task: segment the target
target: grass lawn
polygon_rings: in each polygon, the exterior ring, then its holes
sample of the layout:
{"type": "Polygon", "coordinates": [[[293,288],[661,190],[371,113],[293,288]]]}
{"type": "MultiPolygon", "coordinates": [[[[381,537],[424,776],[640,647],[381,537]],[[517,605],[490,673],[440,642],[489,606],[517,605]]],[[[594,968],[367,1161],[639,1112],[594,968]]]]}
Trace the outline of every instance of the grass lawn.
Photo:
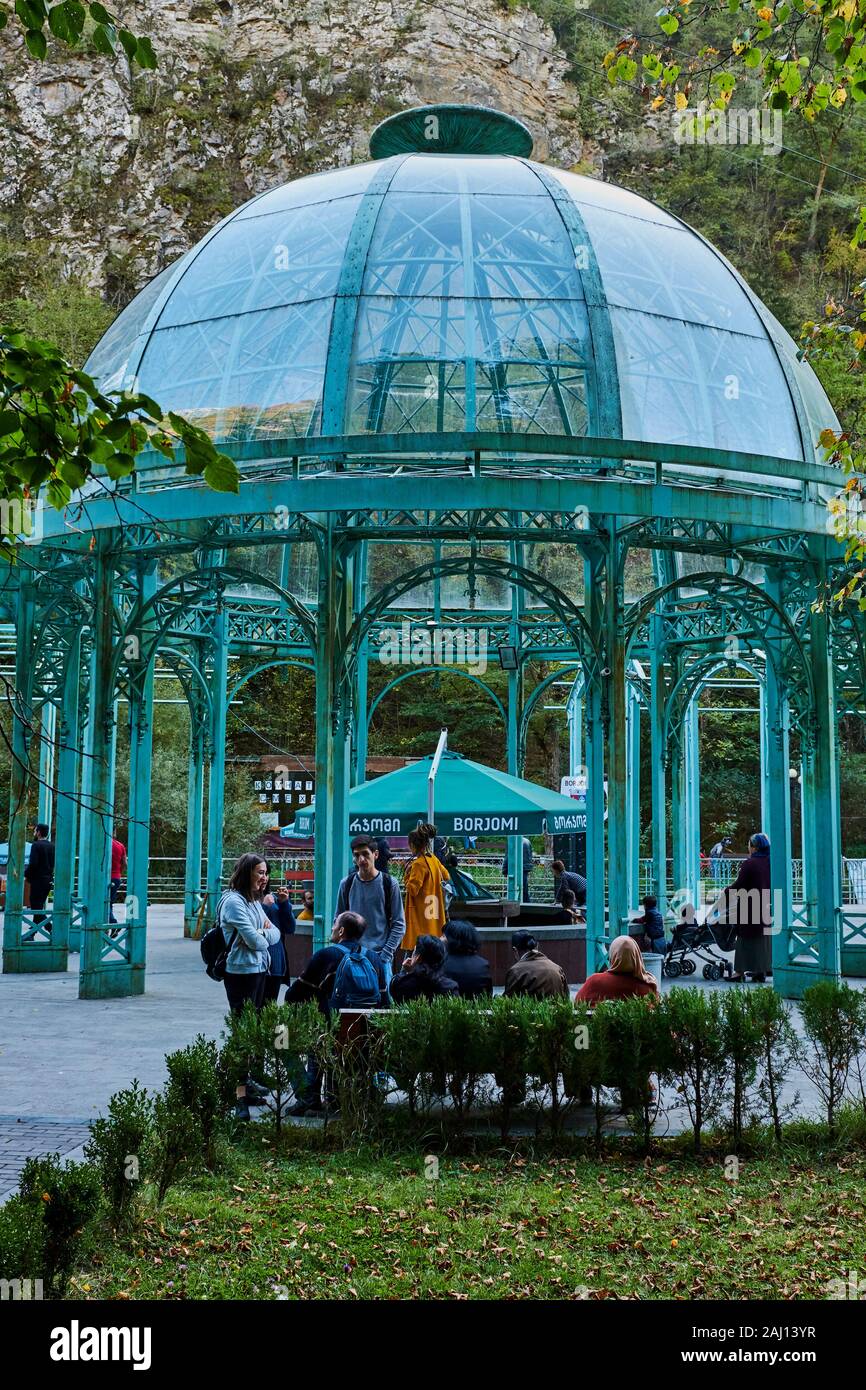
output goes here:
{"type": "Polygon", "coordinates": [[[619,1157],[599,1162],[580,1157],[522,1157],[502,1150],[483,1156],[439,1159],[439,1178],[425,1176],[425,1154],[387,1158],[298,1150],[277,1153],[270,1138],[249,1135],[218,1177],[204,1176],[170,1191],[160,1213],[146,1204],[136,1233],[107,1242],[72,1283],[71,1298],[310,1298],[655,1298],[710,1299],[825,1298],[827,1280],[866,1270],[866,1227],[862,1221],[866,1156],[848,1153],[824,1163],[763,1159],[742,1162],[738,1181],[726,1181],[722,1155],[699,1161],[678,1155],[644,1162],[619,1157]]]}

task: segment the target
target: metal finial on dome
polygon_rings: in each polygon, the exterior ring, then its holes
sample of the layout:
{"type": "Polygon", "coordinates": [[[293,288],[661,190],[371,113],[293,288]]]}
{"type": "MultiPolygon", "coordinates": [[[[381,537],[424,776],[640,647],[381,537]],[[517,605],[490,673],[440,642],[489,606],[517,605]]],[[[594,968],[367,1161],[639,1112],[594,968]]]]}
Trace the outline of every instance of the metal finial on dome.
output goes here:
{"type": "Polygon", "coordinates": [[[525,125],[517,119],[495,109],[465,104],[444,103],[412,108],[387,118],[375,128],[370,137],[370,153],[375,160],[402,153],[431,153],[530,156],[533,148],[533,137],[525,125]]]}

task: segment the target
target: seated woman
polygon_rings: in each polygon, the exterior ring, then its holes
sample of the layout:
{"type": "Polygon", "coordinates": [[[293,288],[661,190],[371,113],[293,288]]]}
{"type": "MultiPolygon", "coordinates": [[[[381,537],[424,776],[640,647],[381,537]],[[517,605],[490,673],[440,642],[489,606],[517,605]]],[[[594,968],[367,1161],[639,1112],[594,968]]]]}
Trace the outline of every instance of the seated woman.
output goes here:
{"type": "Polygon", "coordinates": [[[644,968],[642,955],[636,940],[627,936],[618,936],[609,944],[609,965],[607,970],[590,975],[577,993],[575,1000],[595,1004],[603,1000],[617,999],[635,996],[658,995],[658,986],[654,978],[644,968]]]}
{"type": "Polygon", "coordinates": [[[480,952],[480,941],[477,929],[471,923],[461,920],[449,920],[445,926],[444,933],[447,949],[445,968],[448,976],[456,982],[461,996],[472,998],[484,995],[491,995],[493,991],[492,975],[488,961],[480,952]]]}
{"type": "Polygon", "coordinates": [[[420,998],[431,999],[441,995],[457,995],[459,991],[457,983],[443,972],[446,956],[444,944],[440,938],[423,935],[417,938],[413,952],[404,959],[401,972],[392,979],[389,991],[394,1002],[398,1004],[420,998]]]}
{"type": "MultiPolygon", "coordinates": [[[[609,965],[607,970],[590,975],[575,997],[575,1007],[578,1001],[588,1002],[592,1006],[606,1000],[614,1000],[637,996],[648,996],[651,1004],[658,998],[658,987],[654,978],[645,971],[641,950],[634,938],[627,936],[617,936],[610,944],[608,953],[609,965]]],[[[621,1107],[624,1113],[639,1108],[644,1100],[654,1094],[648,1076],[642,1080],[621,1089],[621,1107]]],[[[581,1105],[591,1103],[591,1092],[588,1087],[580,1096],[581,1105]]]]}

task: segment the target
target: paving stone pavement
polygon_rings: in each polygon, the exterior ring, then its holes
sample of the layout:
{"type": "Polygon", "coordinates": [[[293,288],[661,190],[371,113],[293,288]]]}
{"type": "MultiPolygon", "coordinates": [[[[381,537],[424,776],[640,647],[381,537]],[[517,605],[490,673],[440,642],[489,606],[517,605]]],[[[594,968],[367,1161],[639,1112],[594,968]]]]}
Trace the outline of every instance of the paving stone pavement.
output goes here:
{"type": "Polygon", "coordinates": [[[0,1114],[0,1204],[17,1188],[21,1171],[27,1158],[56,1153],[68,1161],[74,1161],[83,1155],[82,1150],[89,1133],[87,1120],[44,1116],[38,1117],[19,1117],[0,1114]]]}

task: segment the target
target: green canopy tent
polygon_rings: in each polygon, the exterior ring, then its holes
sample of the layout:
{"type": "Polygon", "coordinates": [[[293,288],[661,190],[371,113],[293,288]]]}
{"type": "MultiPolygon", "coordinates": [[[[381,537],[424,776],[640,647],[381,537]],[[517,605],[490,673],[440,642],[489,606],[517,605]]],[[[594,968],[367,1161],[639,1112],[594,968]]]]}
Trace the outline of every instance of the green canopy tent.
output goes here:
{"type": "MultiPolygon", "coordinates": [[[[543,787],[470,760],[452,750],[442,751],[435,779],[435,822],[441,834],[504,835],[577,832],[586,830],[586,805],[543,787]]],[[[428,817],[428,787],[435,754],[351,789],[348,799],[348,830],[349,834],[404,835],[428,817]]],[[[315,823],[315,802],[297,813],[294,824],[281,830],[283,837],[312,834],[315,823]]]]}

